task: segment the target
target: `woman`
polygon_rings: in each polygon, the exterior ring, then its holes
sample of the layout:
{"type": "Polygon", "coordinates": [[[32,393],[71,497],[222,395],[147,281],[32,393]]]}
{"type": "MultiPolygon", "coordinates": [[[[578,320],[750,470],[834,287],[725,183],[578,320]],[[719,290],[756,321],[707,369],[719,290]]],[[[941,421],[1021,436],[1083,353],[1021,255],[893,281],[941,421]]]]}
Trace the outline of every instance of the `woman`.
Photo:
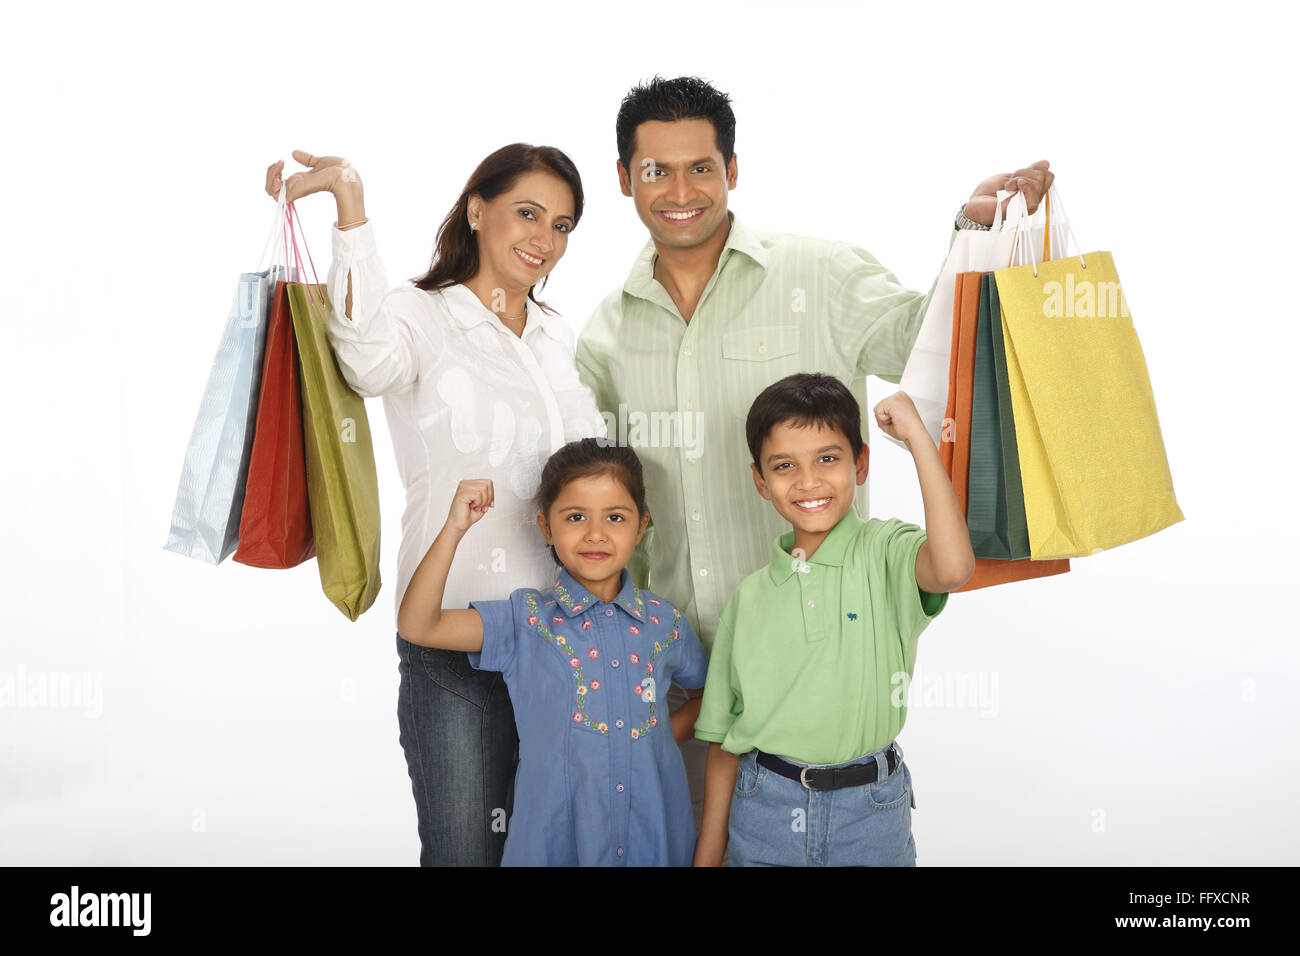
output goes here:
{"type": "MultiPolygon", "coordinates": [[[[372,228],[364,212],[361,178],[345,160],[293,152],[296,161],[311,168],[284,179],[289,202],[315,192],[333,192],[338,210],[328,288],[333,308],[328,334],[344,378],[362,397],[382,396],[408,504],[403,516],[395,606],[433,540],[458,482],[467,476],[492,478],[497,502],[447,581],[446,605],[466,607],[471,600],[506,599],[516,587],[550,587],[556,567],[535,524],[534,496],[545,459],[567,441],[605,433],[594,399],[575,372],[573,335],[559,316],[536,300],[535,292],[563,255],[584,206],[580,176],[570,159],[558,149],[513,143],[483,159],[439,228],[429,273],[389,291],[372,228]]],[[[399,635],[399,728],[417,807],[422,865],[498,865],[504,847],[518,743],[509,695],[500,674],[472,669],[466,654],[414,645],[399,635]]],[[[279,198],[282,160],[267,169],[266,192],[279,198]]]]}

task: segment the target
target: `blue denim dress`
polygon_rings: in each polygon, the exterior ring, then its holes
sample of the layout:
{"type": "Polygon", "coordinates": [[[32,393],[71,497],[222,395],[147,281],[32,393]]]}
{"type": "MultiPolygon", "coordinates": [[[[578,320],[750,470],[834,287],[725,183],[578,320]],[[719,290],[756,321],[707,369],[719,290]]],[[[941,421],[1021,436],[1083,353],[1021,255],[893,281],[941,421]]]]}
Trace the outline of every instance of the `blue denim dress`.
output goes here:
{"type": "Polygon", "coordinates": [[[551,590],[519,589],[506,601],[471,602],[484,621],[484,650],[468,655],[473,667],[502,672],[510,693],[520,740],[520,757],[502,865],[561,866],[588,865],[691,865],[697,835],[685,769],[664,698],[671,683],[690,689],[704,687],[709,660],[686,617],[672,603],[634,585],[624,569],[620,592],[610,604],[599,600],[561,569],[551,590]]]}

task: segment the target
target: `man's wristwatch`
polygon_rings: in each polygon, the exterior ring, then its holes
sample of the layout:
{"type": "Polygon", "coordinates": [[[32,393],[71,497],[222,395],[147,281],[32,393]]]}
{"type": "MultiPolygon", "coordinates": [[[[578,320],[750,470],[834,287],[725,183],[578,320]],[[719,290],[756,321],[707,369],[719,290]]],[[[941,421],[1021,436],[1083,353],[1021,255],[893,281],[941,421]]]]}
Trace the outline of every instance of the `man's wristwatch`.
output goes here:
{"type": "Polygon", "coordinates": [[[956,228],[960,230],[980,230],[987,231],[991,230],[991,226],[976,222],[968,218],[964,213],[965,203],[963,203],[956,215],[954,223],[956,228]]]}

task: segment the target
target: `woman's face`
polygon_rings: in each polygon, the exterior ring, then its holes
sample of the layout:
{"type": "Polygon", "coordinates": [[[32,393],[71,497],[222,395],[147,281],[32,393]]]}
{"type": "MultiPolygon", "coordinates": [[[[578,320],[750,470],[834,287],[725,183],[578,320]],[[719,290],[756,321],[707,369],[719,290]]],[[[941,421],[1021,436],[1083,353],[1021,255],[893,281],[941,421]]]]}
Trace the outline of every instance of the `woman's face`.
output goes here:
{"type": "Polygon", "coordinates": [[[574,202],[572,192],[563,179],[548,171],[530,171],[518,177],[514,185],[489,202],[475,195],[469,202],[469,221],[476,225],[480,258],[479,277],[487,280],[492,287],[524,292],[535,285],[552,270],[566,250],[568,235],[574,224],[574,202]]]}

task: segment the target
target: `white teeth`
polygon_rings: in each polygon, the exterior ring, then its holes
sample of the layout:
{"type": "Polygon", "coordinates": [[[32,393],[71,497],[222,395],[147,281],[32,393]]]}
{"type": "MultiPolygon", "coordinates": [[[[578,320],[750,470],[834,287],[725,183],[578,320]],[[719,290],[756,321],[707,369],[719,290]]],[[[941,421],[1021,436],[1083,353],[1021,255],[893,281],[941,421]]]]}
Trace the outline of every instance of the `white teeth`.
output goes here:
{"type": "Polygon", "coordinates": [[[542,263],[542,259],[531,256],[516,249],[515,252],[522,258],[531,263],[539,265],[542,263]]]}
{"type": "Polygon", "coordinates": [[[664,214],[667,218],[678,220],[683,220],[693,218],[701,211],[699,210],[692,210],[684,212],[677,212],[665,211],[664,214]]]}
{"type": "Polygon", "coordinates": [[[800,507],[810,509],[820,507],[830,501],[830,498],[819,499],[804,501],[796,501],[795,504],[800,507]]]}

